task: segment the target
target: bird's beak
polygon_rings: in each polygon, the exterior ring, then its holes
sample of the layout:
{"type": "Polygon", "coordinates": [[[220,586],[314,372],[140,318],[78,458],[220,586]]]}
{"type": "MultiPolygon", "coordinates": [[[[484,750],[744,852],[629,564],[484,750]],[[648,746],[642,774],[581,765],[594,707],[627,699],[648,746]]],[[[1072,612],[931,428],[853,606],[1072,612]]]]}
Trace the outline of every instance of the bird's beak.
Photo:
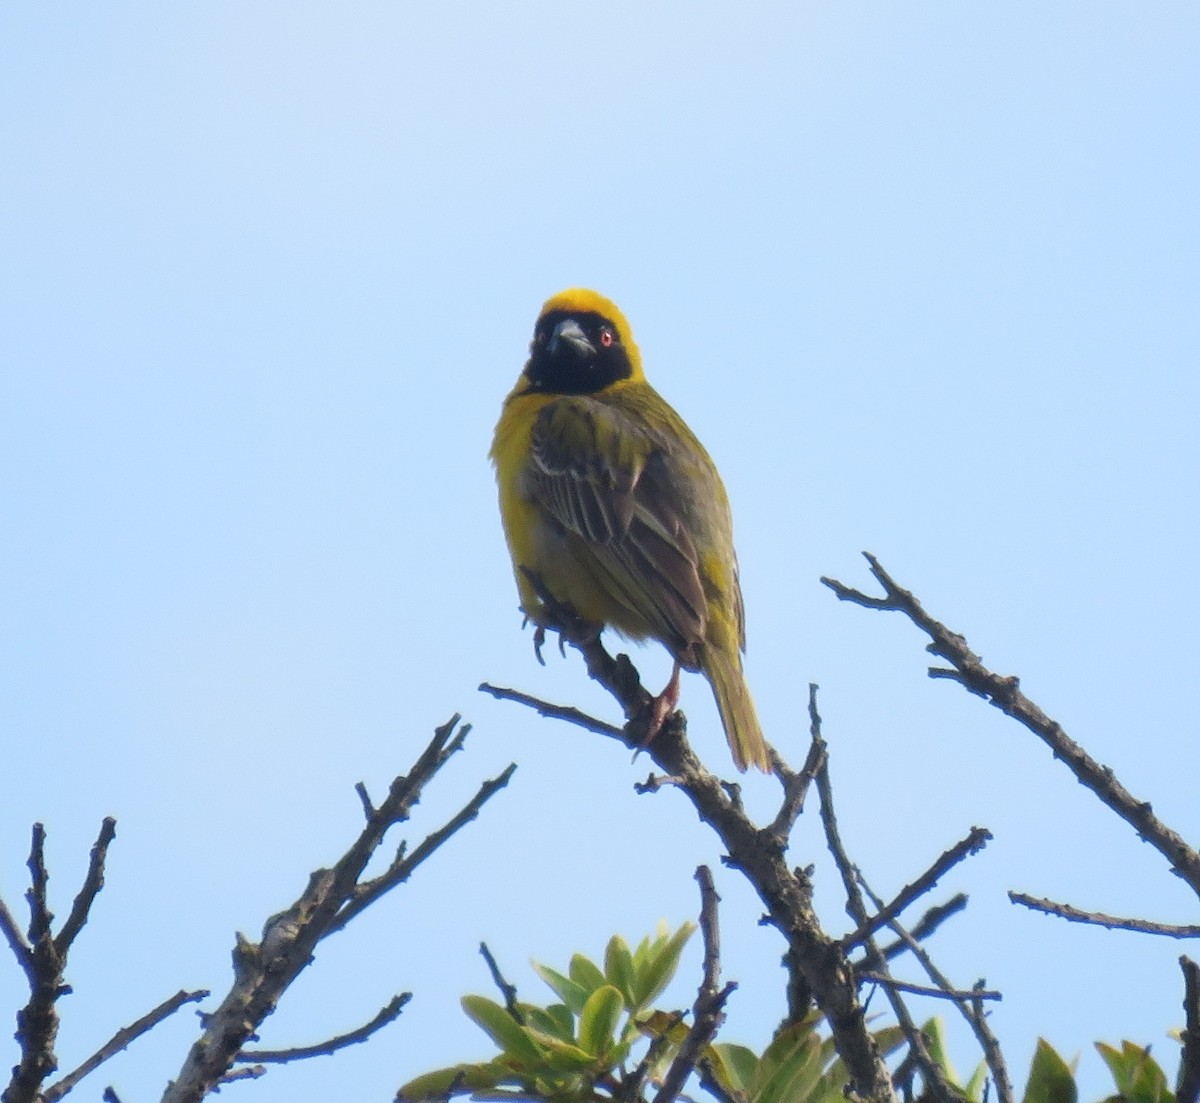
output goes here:
{"type": "Polygon", "coordinates": [[[579,324],[573,319],[568,318],[558,324],[552,331],[548,345],[548,350],[551,355],[555,354],[562,342],[568,343],[576,354],[581,354],[587,356],[594,356],[597,351],[579,324]]]}

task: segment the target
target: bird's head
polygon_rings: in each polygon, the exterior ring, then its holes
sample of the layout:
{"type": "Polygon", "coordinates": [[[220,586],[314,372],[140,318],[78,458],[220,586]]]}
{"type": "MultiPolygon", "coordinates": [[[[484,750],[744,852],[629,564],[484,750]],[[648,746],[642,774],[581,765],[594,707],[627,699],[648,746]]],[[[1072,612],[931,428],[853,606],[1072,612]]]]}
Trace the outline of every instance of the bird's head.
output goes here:
{"type": "Polygon", "coordinates": [[[613,302],[593,291],[574,287],[551,297],[543,306],[536,323],[528,360],[524,373],[530,391],[554,394],[592,394],[623,381],[642,381],[644,377],[639,353],[627,321],[613,302]]]}

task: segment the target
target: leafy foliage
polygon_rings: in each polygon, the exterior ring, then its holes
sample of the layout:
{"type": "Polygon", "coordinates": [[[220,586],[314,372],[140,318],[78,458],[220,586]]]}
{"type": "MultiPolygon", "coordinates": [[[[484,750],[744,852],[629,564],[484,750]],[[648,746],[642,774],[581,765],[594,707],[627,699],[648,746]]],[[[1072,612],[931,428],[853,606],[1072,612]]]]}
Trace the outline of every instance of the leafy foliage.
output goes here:
{"type": "MultiPolygon", "coordinates": [[[[613,1099],[642,1100],[646,1088],[660,1083],[689,1033],[684,1013],[653,1008],[674,976],[683,950],[696,926],[688,922],[672,933],[665,927],[633,948],[619,935],[608,941],[602,966],[579,953],[573,956],[565,973],[535,962],[535,970],[558,999],[544,1006],[519,1001],[511,1008],[479,995],[463,997],[463,1009],[501,1051],[489,1061],[460,1064],[422,1075],[402,1087],[396,1098],[414,1103],[474,1093],[493,1098],[536,1098],[558,1103],[607,1103],[613,1099]]],[[[780,1031],[761,1055],[744,1046],[724,1042],[706,1047],[698,1063],[700,1072],[730,1097],[750,1103],[842,1103],[849,1074],[835,1052],[832,1039],[818,1034],[821,1017],[816,1013],[780,1031]]],[[[904,1042],[900,1029],[892,1026],[874,1035],[883,1053],[892,1053],[904,1042]]]]}

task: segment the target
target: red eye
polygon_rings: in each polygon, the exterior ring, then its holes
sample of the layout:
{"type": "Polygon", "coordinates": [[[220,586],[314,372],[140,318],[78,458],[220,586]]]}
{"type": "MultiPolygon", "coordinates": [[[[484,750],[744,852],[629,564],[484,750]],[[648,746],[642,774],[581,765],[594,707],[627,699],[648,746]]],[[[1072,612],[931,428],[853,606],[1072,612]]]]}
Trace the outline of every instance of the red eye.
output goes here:
{"type": "Polygon", "coordinates": [[[606,348],[610,347],[614,344],[615,340],[614,332],[608,326],[601,328],[600,335],[600,342],[602,346],[606,348]]]}

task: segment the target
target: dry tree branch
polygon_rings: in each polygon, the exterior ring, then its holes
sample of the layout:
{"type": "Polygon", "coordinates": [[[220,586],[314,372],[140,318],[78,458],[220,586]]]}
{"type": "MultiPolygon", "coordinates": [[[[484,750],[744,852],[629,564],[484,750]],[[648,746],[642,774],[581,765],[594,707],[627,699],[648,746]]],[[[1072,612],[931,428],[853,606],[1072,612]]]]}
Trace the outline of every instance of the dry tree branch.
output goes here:
{"type": "Polygon", "coordinates": [[[966,837],[942,854],[927,871],[900,891],[892,902],[880,907],[878,911],[868,922],[842,938],[841,943],[848,950],[857,945],[897,917],[916,899],[933,889],[942,876],[961,861],[983,849],[992,838],[991,832],[984,828],[973,827],[966,837]]]}
{"type": "MultiPolygon", "coordinates": [[[[823,1013],[848,1072],[851,1088],[864,1102],[894,1103],[895,1095],[889,1071],[867,1026],[852,966],[841,948],[821,927],[811,903],[811,883],[805,870],[789,868],[785,858],[786,842],[771,825],[760,828],[749,819],[732,788],[708,771],[688,743],[684,715],[675,711],[645,749],[669,782],[687,796],[700,816],[718,835],[727,852],[726,864],[743,872],[767,907],[767,921],[779,930],[788,945],[787,959],[823,1013]]],[[[644,741],[652,698],[627,655],[611,656],[600,641],[598,631],[555,600],[535,576],[531,578],[552,628],[582,655],[590,676],[611,693],[629,721],[619,734],[608,725],[602,733],[618,738],[630,749],[638,749],[644,741]]],[[[485,691],[595,730],[590,723],[579,723],[564,709],[516,691],[488,685],[485,691]]],[[[664,782],[653,777],[639,791],[656,791],[664,782]]]]}
{"type": "Polygon", "coordinates": [[[1000,991],[981,988],[975,988],[967,990],[948,987],[925,985],[899,979],[890,975],[860,970],[857,976],[865,983],[870,983],[908,993],[963,1004],[983,1000],[1000,1001],[1003,997],[1000,991]]]}
{"type": "Polygon", "coordinates": [[[120,1029],[104,1045],[72,1071],[45,1089],[39,1098],[39,1103],[53,1103],[67,1094],[84,1078],[105,1062],[128,1047],[131,1043],[187,1004],[204,999],[211,994],[206,990],[185,991],[181,990],[129,1025],[120,1029]]]}
{"type": "Polygon", "coordinates": [[[1176,1103],[1196,1103],[1200,1098],[1200,966],[1185,955],[1179,959],[1185,980],[1185,994],[1184,1005],[1186,1026],[1182,1033],[1183,1046],[1176,1090],[1176,1103]]]}
{"type": "Polygon", "coordinates": [[[262,1063],[283,1063],[320,1056],[330,1055],[353,1044],[363,1043],[380,1029],[398,1018],[403,1009],[411,999],[412,994],[406,992],[393,997],[370,1021],[355,1029],[312,1045],[279,1050],[256,1049],[242,1051],[238,1056],[239,1061],[262,1063]]]}
{"type": "MultiPolygon", "coordinates": [[[[955,1001],[979,1043],[996,1088],[1000,1103],[1014,1103],[1013,1087],[999,1042],[987,1021],[982,1001],[986,999],[1002,999],[1002,994],[985,989],[982,981],[977,983],[964,1000],[959,997],[965,993],[951,985],[948,979],[937,967],[929,954],[916,938],[901,925],[896,918],[888,920],[889,927],[915,956],[939,991],[955,1001]]],[[[881,903],[866,883],[860,872],[859,881],[865,891],[877,904],[881,903]]]]}
{"type": "Polygon", "coordinates": [[[40,1098],[43,1082],[58,1068],[54,1049],[59,1026],[57,1000],[72,989],[63,981],[70,947],[82,929],[103,882],[103,871],[109,844],[115,835],[115,821],[110,817],[103,820],[97,840],[92,849],[87,873],[68,917],[56,937],[52,930],[53,915],[48,905],[48,872],[45,860],[45,829],[41,823],[33,824],[29,859],[30,887],[26,894],[30,916],[27,935],[22,935],[7,905],[0,907],[0,922],[9,944],[29,983],[30,1000],[17,1014],[17,1035],[21,1048],[21,1057],[4,1092],[0,1096],[1,1103],[29,1103],[40,1098]]]}
{"type": "Polygon", "coordinates": [[[873,609],[901,612],[931,638],[926,650],[947,660],[952,668],[930,667],[930,677],[955,680],[1034,732],[1064,762],[1078,780],[1165,857],[1175,873],[1200,896],[1200,853],[1155,816],[1149,803],[1135,798],[1118,780],[1111,769],[1093,760],[1061,727],[1020,691],[1018,678],[995,675],[967,645],[966,640],[929,615],[912,593],[900,587],[871,553],[864,553],[871,571],[884,590],[884,597],[872,597],[830,578],[820,579],[841,599],[873,609]]]}
{"type": "Polygon", "coordinates": [[[36,979],[33,960],[32,948],[4,900],[0,897],[0,927],[18,964],[25,974],[29,985],[34,984],[36,979]]]}
{"type": "Polygon", "coordinates": [[[231,1070],[241,1060],[254,1060],[253,1054],[243,1054],[243,1048],[295,978],[311,962],[317,944],[384,893],[404,880],[419,863],[478,813],[479,808],[507,782],[516,766],[511,764],[499,777],[485,783],[464,809],[420,844],[407,859],[402,850],[384,875],[364,883],[361,879],[369,861],[391,828],[407,820],[427,784],[462,746],[470,726],[460,726],[457,714],[439,728],[408,774],[394,778],[386,798],[375,808],[362,787],[357,790],[367,820],[360,835],[332,868],[314,871],[304,892],[287,910],[267,920],[260,943],[252,943],[239,933],[233,954],[234,982],[218,1009],[206,1017],[204,1032],[188,1053],[177,1079],[167,1087],[162,1103],[196,1103],[221,1084],[235,1078],[261,1074],[258,1066],[231,1070]]]}
{"type": "Polygon", "coordinates": [[[693,1022],[666,1074],[653,1103],[674,1103],[692,1072],[696,1069],[705,1048],[712,1040],[725,1018],[724,1005],[737,986],[735,981],[720,988],[720,948],[718,914],[719,897],[716,891],[711,872],[705,865],[696,869],[695,877],[700,886],[701,898],[700,924],[703,946],[703,976],[693,1008],[693,1022]]]}
{"type": "Polygon", "coordinates": [[[1134,918],[1118,917],[1099,912],[1089,912],[1070,905],[1010,890],[1007,894],[1011,902],[1039,912],[1060,917],[1069,921],[1174,938],[1200,938],[1200,926],[1167,924],[1134,918]]]}
{"type": "Polygon", "coordinates": [[[485,942],[480,942],[479,951],[486,963],[494,983],[504,998],[505,1006],[508,1013],[520,1026],[525,1024],[525,1018],[518,1004],[516,987],[505,979],[493,955],[485,942]]]}
{"type": "Polygon", "coordinates": [[[87,920],[93,903],[104,883],[104,872],[108,849],[115,836],[116,820],[108,816],[102,823],[100,834],[90,852],[88,867],[84,882],[74,901],[67,919],[54,939],[56,953],[64,958],[87,920]]]}
{"type": "MultiPolygon", "coordinates": [[[[821,818],[828,846],[843,882],[847,903],[847,912],[860,929],[868,925],[869,917],[859,884],[859,875],[842,842],[834,808],[831,782],[827,762],[818,773],[816,780],[821,802],[821,818]]],[[[924,1076],[928,1094],[939,1103],[965,1103],[965,1098],[951,1082],[931,1055],[923,1033],[917,1027],[895,984],[881,984],[909,1046],[910,1055],[924,1076]]],[[[877,963],[876,972],[887,980],[891,980],[884,957],[869,933],[864,940],[869,960],[877,963]]]]}

